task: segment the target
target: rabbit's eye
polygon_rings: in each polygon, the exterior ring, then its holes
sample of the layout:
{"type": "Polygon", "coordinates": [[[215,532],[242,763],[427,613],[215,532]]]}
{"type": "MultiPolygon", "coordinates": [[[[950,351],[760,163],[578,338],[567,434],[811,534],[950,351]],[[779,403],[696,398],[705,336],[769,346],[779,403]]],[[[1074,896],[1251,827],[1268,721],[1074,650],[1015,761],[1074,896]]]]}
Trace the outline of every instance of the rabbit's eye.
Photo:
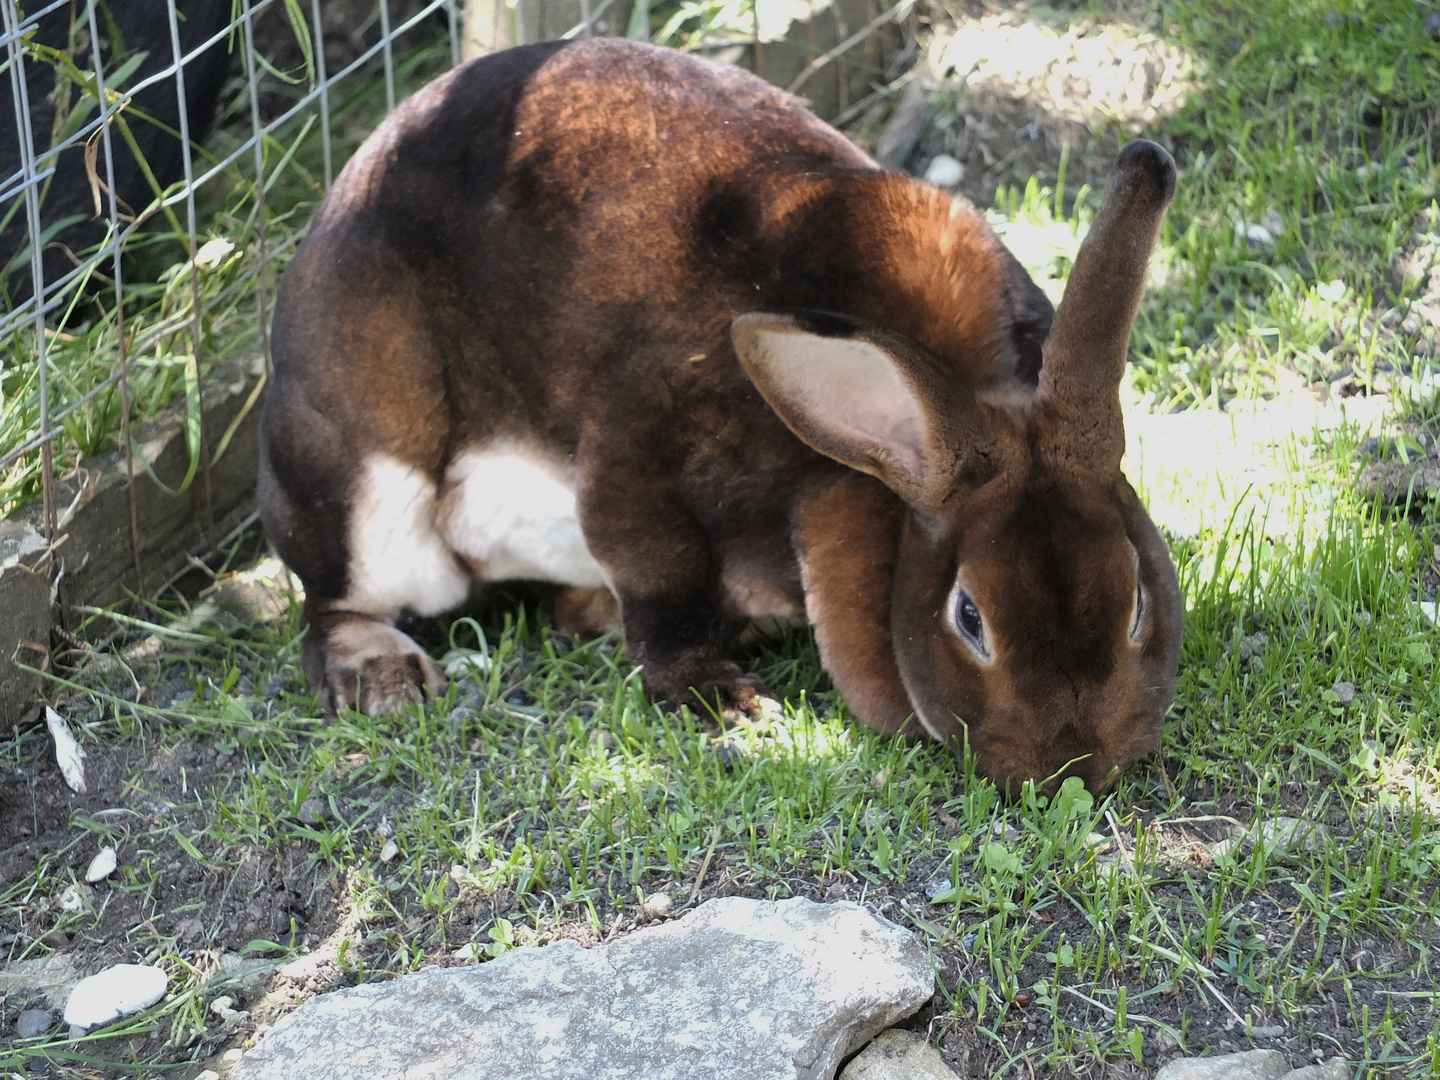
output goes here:
{"type": "Polygon", "coordinates": [[[978,645],[982,645],[982,619],[977,607],[967,594],[960,592],[957,602],[956,615],[958,624],[962,631],[978,645]]]}

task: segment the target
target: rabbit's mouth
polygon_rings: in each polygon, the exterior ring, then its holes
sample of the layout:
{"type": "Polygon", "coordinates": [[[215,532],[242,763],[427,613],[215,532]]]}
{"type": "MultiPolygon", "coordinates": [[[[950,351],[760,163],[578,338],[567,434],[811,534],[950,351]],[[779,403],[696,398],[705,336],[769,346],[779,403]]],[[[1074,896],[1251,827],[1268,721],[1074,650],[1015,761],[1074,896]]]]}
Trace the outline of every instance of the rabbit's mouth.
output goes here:
{"type": "Polygon", "coordinates": [[[1003,721],[994,725],[987,739],[985,731],[972,729],[970,737],[978,772],[1011,798],[1018,797],[1025,783],[1032,782],[1039,794],[1052,795],[1067,777],[1078,777],[1092,793],[1098,793],[1113,784],[1127,766],[1145,756],[1159,744],[1160,724],[1156,717],[1125,715],[1112,724],[1100,724],[1102,730],[1111,729],[1126,735],[1120,744],[1093,737],[1088,738],[1072,727],[1063,728],[1048,745],[1037,747],[1033,736],[994,729],[1007,727],[1003,721]]]}

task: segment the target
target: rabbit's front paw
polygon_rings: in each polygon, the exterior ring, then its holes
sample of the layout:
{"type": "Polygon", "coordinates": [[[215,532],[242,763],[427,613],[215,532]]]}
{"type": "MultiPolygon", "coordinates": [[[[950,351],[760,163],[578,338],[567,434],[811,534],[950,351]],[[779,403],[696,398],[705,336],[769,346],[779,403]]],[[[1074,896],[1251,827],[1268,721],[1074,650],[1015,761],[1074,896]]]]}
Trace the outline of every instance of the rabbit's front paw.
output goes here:
{"type": "Polygon", "coordinates": [[[384,623],[357,617],[330,627],[323,643],[324,682],[323,693],[327,707],[333,712],[354,707],[369,715],[388,715],[398,712],[406,706],[422,704],[427,697],[443,694],[447,684],[445,675],[414,641],[402,632],[384,623]]]}
{"type": "Polygon", "coordinates": [[[707,664],[694,663],[678,664],[662,668],[653,664],[646,664],[644,679],[647,692],[653,698],[676,706],[685,705],[703,716],[726,722],[740,722],[744,719],[762,719],[774,714],[780,708],[759,676],[744,673],[738,665],[729,661],[715,661],[707,664]]]}
{"type": "Polygon", "coordinates": [[[761,679],[755,676],[742,676],[720,692],[722,699],[727,696],[733,704],[722,711],[722,718],[732,724],[746,720],[757,721],[771,721],[783,717],[783,707],[772,695],[761,679]]]}

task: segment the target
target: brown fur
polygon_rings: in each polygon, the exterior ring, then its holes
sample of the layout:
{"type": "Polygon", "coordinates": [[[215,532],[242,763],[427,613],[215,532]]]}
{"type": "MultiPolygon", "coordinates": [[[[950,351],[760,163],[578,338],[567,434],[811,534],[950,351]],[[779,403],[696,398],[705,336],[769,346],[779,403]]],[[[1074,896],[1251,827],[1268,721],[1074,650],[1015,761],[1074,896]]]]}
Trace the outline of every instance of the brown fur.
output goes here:
{"type": "Polygon", "coordinates": [[[604,588],[565,587],[558,591],[553,602],[553,617],[557,629],[564,633],[583,638],[592,638],[623,629],[619,605],[613,593],[604,588]]]}
{"type": "Polygon", "coordinates": [[[1050,305],[974,210],[927,186],[882,170],[792,99],[743,72],[638,44],[599,40],[518,48],[456,69],[404,104],[343,171],[287,275],[275,318],[276,383],[264,419],[262,509],[273,540],[307,587],[306,673],[341,706],[355,701],[355,682],[387,681],[373,701],[394,706],[437,686],[433,669],[412,670],[409,694],[391,685],[414,654],[397,647],[395,671],[356,669],[354,620],[382,629],[400,610],[354,610],[348,531],[366,455],[384,453],[439,482],[455,454],[503,436],[538,447],[573,467],[583,539],[618,594],[627,645],[654,697],[753,708],[764,687],[727,658],[736,634],[759,607],[804,607],[814,623],[824,661],[858,718],[882,731],[964,738],[963,715],[982,770],[1003,784],[1071,769],[1093,786],[1153,746],[1174,685],[1180,612],[1172,567],[1113,454],[1124,346],[1173,166],[1150,143],[1122,154],[1119,178],[1081,254],[1052,335],[1050,305]],[[812,395],[773,378],[793,350],[857,349],[880,366],[879,442],[809,411],[812,395]],[[972,587],[998,654],[989,666],[974,664],[945,605],[958,572],[972,587]],[[1154,623],[1138,645],[1127,638],[1137,551],[1154,623]]]}
{"type": "Polygon", "coordinates": [[[903,506],[888,490],[870,477],[852,474],[839,476],[806,494],[796,511],[794,533],[806,594],[806,612],[813,626],[822,661],[854,714],[884,734],[922,735],[896,664],[890,620],[892,583],[903,520],[903,506]]]}

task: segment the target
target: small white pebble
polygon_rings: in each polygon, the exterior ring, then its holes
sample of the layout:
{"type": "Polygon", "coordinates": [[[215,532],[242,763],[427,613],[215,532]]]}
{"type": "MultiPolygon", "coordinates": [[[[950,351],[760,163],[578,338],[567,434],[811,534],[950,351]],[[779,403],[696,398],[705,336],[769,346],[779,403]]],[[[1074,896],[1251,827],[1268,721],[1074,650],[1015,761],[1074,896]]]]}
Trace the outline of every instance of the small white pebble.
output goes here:
{"type": "Polygon", "coordinates": [[[67,1023],[87,1029],[139,1011],[159,1001],[166,992],[167,976],[163,969],[147,965],[119,964],[82,980],[71,992],[65,1006],[64,1017],[67,1023]]]}
{"type": "Polygon", "coordinates": [[[1356,687],[1352,683],[1345,681],[1338,681],[1333,685],[1332,690],[1336,697],[1339,704],[1343,706],[1347,706],[1353,702],[1356,696],[1356,687]]]}
{"type": "Polygon", "coordinates": [[[85,880],[90,883],[95,883],[105,879],[114,872],[117,866],[117,853],[111,845],[104,846],[90,863],[85,875],[85,880]]]}
{"type": "Polygon", "coordinates": [[[210,1006],[211,1012],[218,1016],[223,1016],[225,1012],[233,1011],[234,1007],[234,999],[229,996],[221,996],[213,1001],[210,1006]]]}
{"type": "Polygon", "coordinates": [[[206,1069],[197,1075],[193,1080],[220,1080],[220,1076],[216,1071],[206,1069]]]}
{"type": "Polygon", "coordinates": [[[235,247],[233,242],[222,239],[212,239],[201,246],[194,256],[194,262],[204,270],[213,270],[219,266],[235,247]]]}
{"type": "Polygon", "coordinates": [[[390,863],[399,853],[399,848],[393,839],[389,839],[383,846],[380,855],[380,860],[384,863],[390,863]]]}
{"type": "Polygon", "coordinates": [[[1247,223],[1243,221],[1237,221],[1234,226],[1236,238],[1248,240],[1251,244],[1267,246],[1274,246],[1275,238],[1264,225],[1257,223],[1247,223]]]}
{"type": "Polygon", "coordinates": [[[45,711],[48,729],[54,741],[57,761],[67,785],[77,793],[84,795],[87,791],[84,769],[85,752],[79,745],[64,719],[47,705],[45,711]]]}
{"type": "Polygon", "coordinates": [[[222,1063],[233,1066],[236,1063],[243,1057],[244,1051],[238,1048],[234,1048],[224,1052],[221,1059],[222,1063]]]}
{"type": "Polygon", "coordinates": [[[82,911],[85,906],[84,895],[78,887],[72,884],[61,893],[58,903],[62,911],[69,913],[76,913],[82,911]]]}
{"type": "Polygon", "coordinates": [[[655,916],[662,916],[671,912],[674,907],[674,898],[666,892],[657,892],[647,897],[642,905],[642,909],[648,914],[655,916]]]}
{"type": "Polygon", "coordinates": [[[939,187],[954,188],[962,182],[966,171],[963,164],[953,157],[943,153],[935,156],[928,165],[924,177],[926,181],[939,187]]]}

